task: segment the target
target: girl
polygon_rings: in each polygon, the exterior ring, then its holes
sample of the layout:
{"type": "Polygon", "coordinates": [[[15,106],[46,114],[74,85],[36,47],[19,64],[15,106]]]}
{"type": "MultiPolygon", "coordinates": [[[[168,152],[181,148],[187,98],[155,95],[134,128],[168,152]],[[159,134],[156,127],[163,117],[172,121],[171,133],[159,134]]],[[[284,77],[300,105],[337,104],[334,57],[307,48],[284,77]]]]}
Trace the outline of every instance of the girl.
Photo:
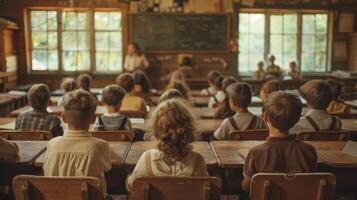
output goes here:
{"type": "Polygon", "coordinates": [[[235,78],[230,76],[231,77],[225,77],[222,82],[222,91],[223,91],[225,96],[223,101],[222,102],[217,104],[218,109],[217,110],[214,115],[215,118],[220,119],[224,119],[232,116],[236,113],[233,111],[232,111],[229,103],[228,90],[227,92],[228,87],[234,83],[238,82],[237,81],[235,78]]]}
{"type": "Polygon", "coordinates": [[[135,43],[132,43],[128,45],[128,53],[125,58],[124,67],[126,71],[130,72],[134,72],[138,70],[144,70],[148,68],[149,67],[149,63],[145,56],[141,51],[139,45],[135,43]]]}
{"type": "Polygon", "coordinates": [[[69,92],[76,90],[77,86],[76,80],[72,78],[71,78],[68,77],[63,79],[61,84],[61,88],[64,92],[64,94],[58,102],[58,106],[63,107],[64,105],[63,99],[64,95],[68,93],[69,92]]]}

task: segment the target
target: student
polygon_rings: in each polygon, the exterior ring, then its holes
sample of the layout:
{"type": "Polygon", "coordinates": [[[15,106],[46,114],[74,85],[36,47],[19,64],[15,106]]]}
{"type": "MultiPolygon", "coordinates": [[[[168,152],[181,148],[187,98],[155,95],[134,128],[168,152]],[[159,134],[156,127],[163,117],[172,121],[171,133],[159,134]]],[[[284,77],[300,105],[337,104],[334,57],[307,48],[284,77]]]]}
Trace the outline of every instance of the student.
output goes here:
{"type": "Polygon", "coordinates": [[[126,93],[124,89],[117,85],[113,84],[113,85],[106,86],[103,90],[102,95],[102,101],[104,104],[106,108],[107,112],[101,116],[98,116],[94,125],[94,129],[99,130],[131,130],[132,128],[129,118],[127,116],[120,114],[120,110],[122,102],[123,99],[126,93]]]}
{"type": "Polygon", "coordinates": [[[16,144],[16,143],[8,141],[7,140],[0,137],[0,160],[5,159],[9,159],[18,155],[19,150],[17,145],[16,144]]]}
{"type": "Polygon", "coordinates": [[[248,106],[250,105],[252,97],[251,87],[246,83],[235,83],[228,87],[229,104],[231,108],[236,114],[233,116],[225,119],[220,126],[214,133],[214,137],[219,140],[229,140],[229,132],[233,130],[242,130],[261,129],[265,128],[265,124],[261,118],[254,115],[248,111],[248,106]]]}
{"type": "Polygon", "coordinates": [[[255,79],[260,80],[264,80],[266,75],[266,72],[264,68],[264,63],[263,61],[259,61],[257,64],[257,68],[258,68],[256,72],[255,70],[254,77],[255,79]]]}
{"type": "Polygon", "coordinates": [[[275,56],[273,55],[272,54],[269,58],[269,64],[267,68],[267,74],[269,74],[269,76],[272,76],[276,78],[280,78],[280,77],[282,74],[282,72],[279,66],[275,64],[275,56]]]}
{"type": "Polygon", "coordinates": [[[337,81],[332,79],[329,79],[325,81],[328,84],[332,91],[332,100],[327,108],[327,112],[330,114],[346,114],[350,113],[350,111],[349,107],[340,100],[340,96],[342,88],[341,84],[337,81]]]}
{"type": "Polygon", "coordinates": [[[169,85],[167,87],[168,90],[172,89],[176,89],[176,90],[180,91],[180,92],[184,97],[186,101],[187,99],[187,102],[192,102],[192,95],[190,90],[184,82],[176,80],[177,81],[171,81],[169,85]]]}
{"type": "Polygon", "coordinates": [[[191,76],[192,66],[193,68],[193,63],[192,58],[188,56],[184,56],[182,59],[181,63],[179,65],[178,70],[182,71],[184,73],[185,77],[189,77],[191,76]]]}
{"type": "Polygon", "coordinates": [[[27,96],[29,103],[32,108],[31,110],[20,114],[17,118],[15,128],[17,130],[40,131],[48,131],[52,133],[54,137],[59,136],[63,134],[63,132],[60,119],[50,114],[47,110],[47,108],[50,104],[50,92],[48,86],[44,84],[34,84],[30,89],[27,96]]]}
{"type": "Polygon", "coordinates": [[[298,70],[297,67],[298,67],[296,62],[295,61],[291,61],[289,64],[290,72],[288,74],[289,77],[294,80],[298,80],[301,79],[301,74],[298,70]]]}
{"type": "Polygon", "coordinates": [[[132,75],[128,73],[124,73],[120,75],[119,75],[116,80],[116,84],[122,87],[127,92],[122,102],[121,110],[132,111],[141,111],[146,114],[147,112],[147,105],[146,100],[139,96],[135,96],[133,92],[134,86],[134,79],[132,75]]]}
{"type": "Polygon", "coordinates": [[[84,74],[80,74],[77,78],[77,85],[78,89],[82,89],[92,94],[95,99],[97,100],[97,98],[96,94],[95,94],[90,91],[91,83],[92,78],[91,77],[89,74],[83,73],[84,74]]]}
{"type": "Polygon", "coordinates": [[[271,80],[264,83],[262,89],[260,91],[260,97],[263,103],[265,103],[269,94],[275,91],[280,91],[280,90],[284,91],[285,90],[285,86],[284,85],[281,81],[275,80],[271,80]]]}
{"type": "Polygon", "coordinates": [[[150,67],[148,66],[150,65],[145,55],[142,53],[140,48],[138,44],[136,43],[132,43],[128,45],[128,49],[127,50],[128,54],[125,57],[124,65],[124,69],[128,72],[132,73],[138,70],[145,70],[150,67]]]}
{"type": "Polygon", "coordinates": [[[77,89],[77,83],[75,79],[67,77],[62,80],[61,87],[64,92],[64,94],[58,102],[58,106],[63,107],[63,98],[66,93],[73,91],[77,89]]]}
{"type": "Polygon", "coordinates": [[[169,82],[166,88],[166,90],[171,89],[174,84],[174,82],[178,81],[182,83],[184,85],[183,87],[187,88],[190,92],[190,89],[186,81],[185,74],[180,70],[176,70],[171,74],[169,82]]]}
{"type": "Polygon", "coordinates": [[[151,100],[151,93],[152,85],[150,80],[147,75],[144,71],[138,70],[133,73],[134,83],[134,94],[143,98],[147,101],[145,102],[150,102],[151,100]]]}
{"type": "Polygon", "coordinates": [[[64,122],[68,123],[68,130],[65,131],[64,136],[51,139],[47,144],[47,149],[44,160],[43,171],[45,176],[78,176],[76,177],[90,176],[100,178],[105,186],[106,184],[104,173],[111,169],[111,153],[108,142],[91,136],[88,130],[91,123],[94,123],[95,119],[96,101],[92,95],[86,91],[80,89],[66,94],[64,98],[64,112],[62,115],[64,122]]]}
{"type": "Polygon", "coordinates": [[[208,74],[207,79],[209,87],[204,89],[201,91],[201,95],[209,96],[213,96],[214,95],[218,92],[219,88],[214,84],[214,80],[218,77],[223,75],[218,71],[216,70],[211,70],[208,74]]]}
{"type": "Polygon", "coordinates": [[[170,89],[166,91],[160,96],[159,101],[158,103],[160,104],[165,101],[171,99],[185,99],[183,95],[179,90],[175,89],[170,89]]]}
{"type": "Polygon", "coordinates": [[[292,134],[296,134],[303,131],[337,131],[341,129],[342,123],[338,117],[330,116],[326,110],[331,101],[332,97],[332,92],[329,86],[326,81],[320,80],[313,80],[306,83],[300,88],[300,92],[302,96],[307,102],[308,111],[305,116],[300,119],[300,120],[290,132],[292,134]]]}
{"type": "Polygon", "coordinates": [[[127,180],[127,188],[130,192],[134,180],[140,177],[151,176],[170,176],[187,177],[196,176],[200,177],[208,175],[204,158],[198,153],[192,150],[191,142],[194,142],[195,138],[196,129],[194,125],[194,116],[185,103],[177,99],[170,99],[160,104],[155,110],[151,121],[152,133],[158,141],[158,144],[156,148],[144,152],[136,165],[134,170],[127,180]]]}
{"type": "Polygon", "coordinates": [[[216,78],[215,81],[214,80],[216,86],[219,86],[219,91],[214,95],[210,97],[208,104],[208,108],[213,108],[218,107],[219,104],[225,100],[226,94],[224,90],[228,87],[230,83],[235,82],[236,82],[236,79],[234,77],[230,76],[226,77],[220,76],[216,78]],[[225,85],[222,83],[226,82],[226,84],[225,85]]]}
{"type": "MultiPolygon", "coordinates": [[[[225,77],[222,82],[222,91],[224,91],[224,100],[221,102],[217,103],[217,109],[214,114],[214,118],[219,119],[224,119],[230,117],[232,117],[235,113],[231,108],[229,102],[228,93],[227,88],[228,90],[229,86],[237,82],[237,81],[234,77],[228,76],[230,77],[225,77]]],[[[217,98],[218,100],[218,97],[217,98]]]]}
{"type": "Polygon", "coordinates": [[[300,100],[297,96],[279,91],[271,93],[266,103],[266,108],[263,114],[263,118],[269,129],[269,136],[266,141],[266,142],[250,150],[246,158],[243,173],[244,178],[242,182],[242,189],[247,192],[249,191],[251,179],[255,173],[304,173],[315,172],[317,169],[317,155],[313,146],[297,140],[288,134],[290,128],[292,128],[299,120],[302,109],[302,104],[300,100]]]}

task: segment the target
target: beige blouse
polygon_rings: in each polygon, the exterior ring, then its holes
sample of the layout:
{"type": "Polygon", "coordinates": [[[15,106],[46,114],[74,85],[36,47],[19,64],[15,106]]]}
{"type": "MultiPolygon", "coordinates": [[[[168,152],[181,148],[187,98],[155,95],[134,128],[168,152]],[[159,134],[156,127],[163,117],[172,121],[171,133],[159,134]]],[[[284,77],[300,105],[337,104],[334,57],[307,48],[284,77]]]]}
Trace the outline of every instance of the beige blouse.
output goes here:
{"type": "Polygon", "coordinates": [[[171,176],[186,177],[190,177],[194,176],[199,177],[208,176],[206,165],[203,156],[198,153],[193,151],[189,152],[187,156],[183,160],[179,161],[172,165],[168,165],[164,160],[164,153],[156,149],[152,149],[145,152],[140,158],[134,169],[133,173],[128,177],[127,182],[127,190],[131,192],[133,181],[137,178],[153,175],[156,176],[171,176]],[[149,172],[145,161],[148,156],[149,153],[151,167],[152,172],[149,172]]]}
{"type": "Polygon", "coordinates": [[[9,159],[18,155],[18,150],[19,152],[18,145],[17,147],[16,143],[10,142],[0,137],[0,159],[9,159]]]}

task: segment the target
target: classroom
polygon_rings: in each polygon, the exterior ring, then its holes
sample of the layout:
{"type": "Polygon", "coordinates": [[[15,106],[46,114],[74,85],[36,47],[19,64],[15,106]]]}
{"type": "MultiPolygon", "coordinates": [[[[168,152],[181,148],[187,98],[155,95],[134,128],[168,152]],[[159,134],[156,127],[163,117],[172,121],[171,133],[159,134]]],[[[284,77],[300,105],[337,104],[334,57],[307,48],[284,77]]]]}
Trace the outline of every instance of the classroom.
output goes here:
{"type": "Polygon", "coordinates": [[[50,0],[0,0],[0,200],[249,200],[357,200],[357,0],[50,0]]]}

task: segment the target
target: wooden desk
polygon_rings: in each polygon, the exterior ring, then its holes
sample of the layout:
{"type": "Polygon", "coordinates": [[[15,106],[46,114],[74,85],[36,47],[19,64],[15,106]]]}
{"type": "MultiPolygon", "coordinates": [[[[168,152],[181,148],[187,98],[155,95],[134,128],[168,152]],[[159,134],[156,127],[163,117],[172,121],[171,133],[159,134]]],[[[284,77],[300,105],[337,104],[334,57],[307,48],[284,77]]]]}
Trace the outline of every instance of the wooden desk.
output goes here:
{"type": "Polygon", "coordinates": [[[15,126],[16,118],[0,118],[0,130],[14,130],[15,128],[15,126]]]}
{"type": "Polygon", "coordinates": [[[197,96],[192,98],[194,98],[194,100],[193,101],[195,106],[200,107],[207,107],[209,102],[210,96],[197,96]]]}
{"type": "MultiPolygon", "coordinates": [[[[128,167],[134,167],[143,153],[148,150],[156,147],[157,142],[153,141],[148,141],[144,142],[134,142],[131,147],[126,158],[125,163],[128,167]]],[[[205,142],[194,142],[193,145],[193,150],[201,154],[205,159],[205,161],[208,167],[214,167],[217,165],[217,161],[209,145],[209,143],[205,142]]]]}
{"type": "MultiPolygon", "coordinates": [[[[111,160],[113,167],[121,167],[124,163],[124,161],[130,146],[131,146],[131,143],[129,142],[110,142],[111,156],[111,160]]],[[[42,167],[44,161],[45,153],[44,151],[36,160],[34,164],[36,165],[34,166],[42,167]]]]}
{"type": "MultiPolygon", "coordinates": [[[[49,112],[54,115],[59,116],[60,116],[64,109],[58,106],[49,106],[48,109],[49,112]]],[[[11,112],[11,117],[16,117],[20,114],[24,112],[26,112],[30,110],[31,108],[30,106],[26,106],[19,109],[15,110],[11,112]]],[[[106,111],[106,110],[105,106],[97,106],[96,112],[95,113],[97,116],[100,115],[104,114],[106,111]]]]}

